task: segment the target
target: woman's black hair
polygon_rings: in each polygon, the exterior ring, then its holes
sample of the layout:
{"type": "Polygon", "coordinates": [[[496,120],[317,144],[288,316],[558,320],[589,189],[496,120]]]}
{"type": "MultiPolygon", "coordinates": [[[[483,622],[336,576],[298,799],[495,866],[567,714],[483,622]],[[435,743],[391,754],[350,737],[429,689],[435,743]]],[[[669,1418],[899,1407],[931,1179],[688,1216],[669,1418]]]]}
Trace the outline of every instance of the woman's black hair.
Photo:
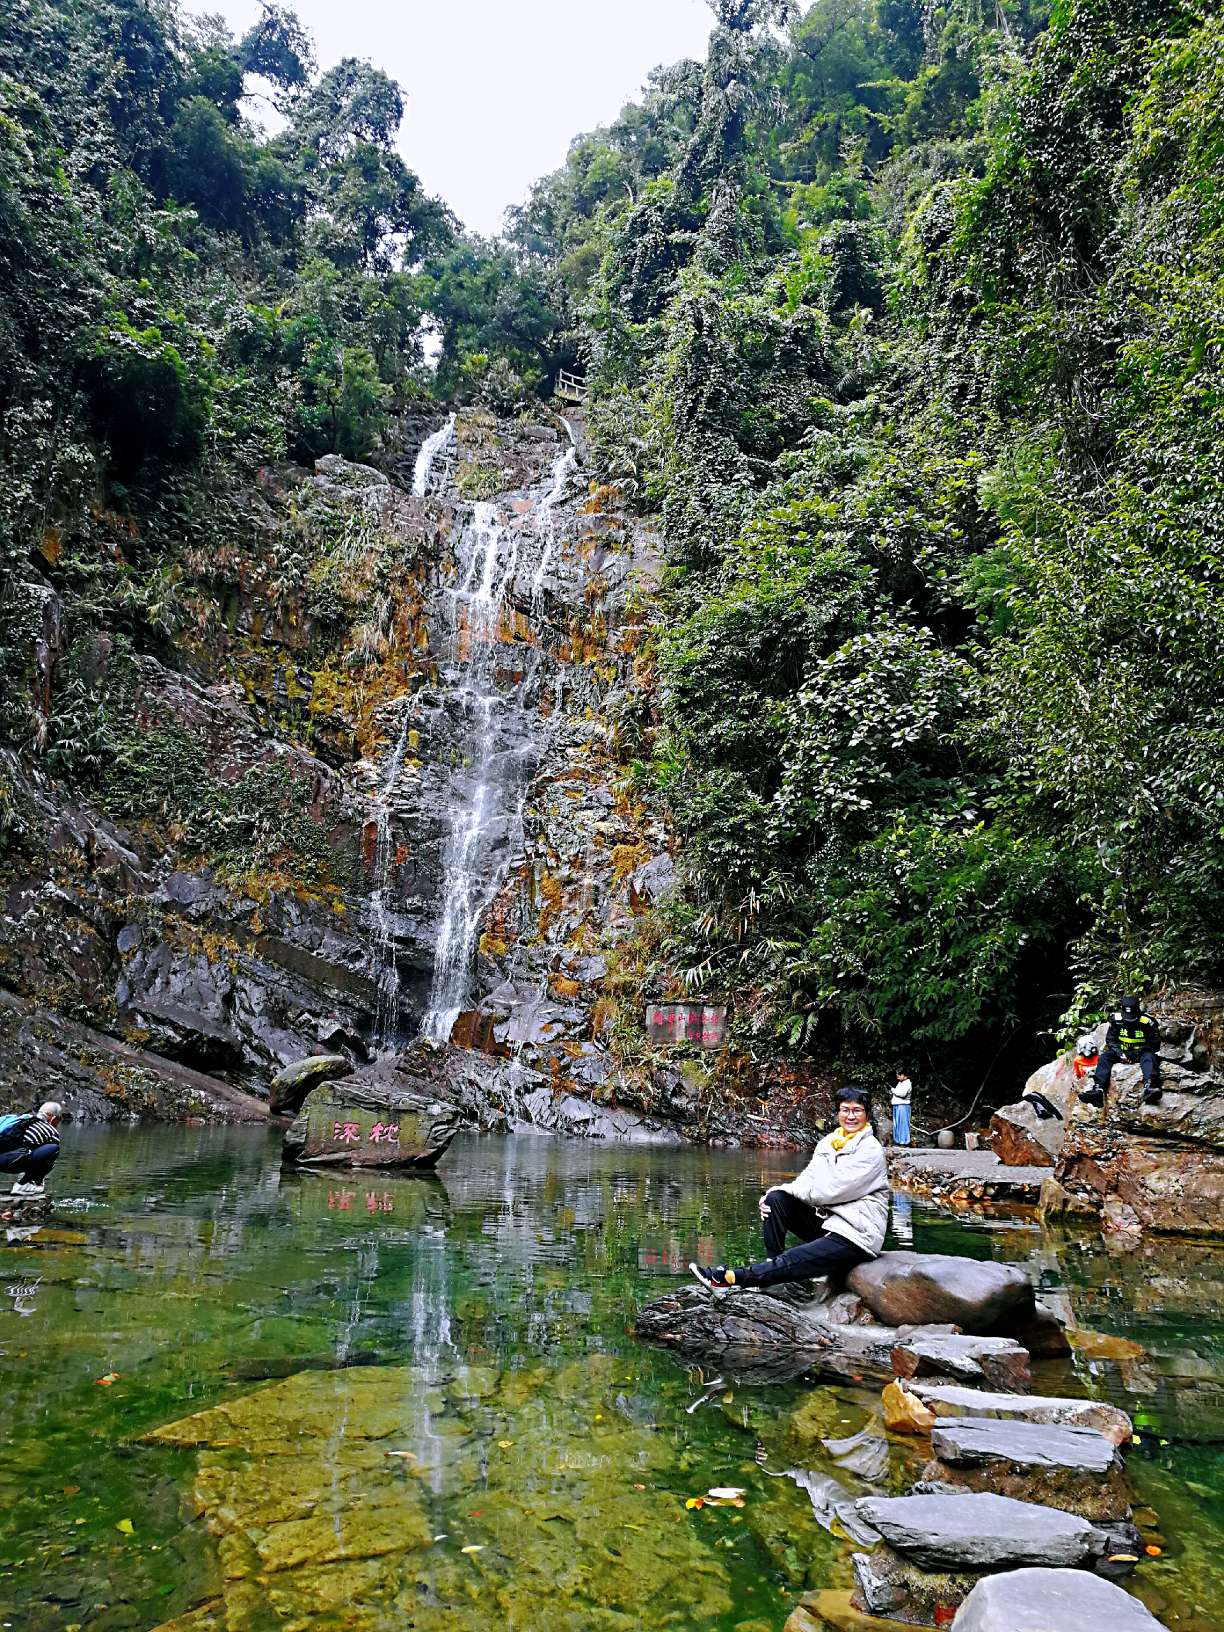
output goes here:
{"type": "Polygon", "coordinates": [[[850,1102],[861,1104],[870,1119],[872,1105],[869,1091],[856,1085],[847,1084],[837,1090],[834,1095],[835,1105],[839,1106],[850,1102]]]}

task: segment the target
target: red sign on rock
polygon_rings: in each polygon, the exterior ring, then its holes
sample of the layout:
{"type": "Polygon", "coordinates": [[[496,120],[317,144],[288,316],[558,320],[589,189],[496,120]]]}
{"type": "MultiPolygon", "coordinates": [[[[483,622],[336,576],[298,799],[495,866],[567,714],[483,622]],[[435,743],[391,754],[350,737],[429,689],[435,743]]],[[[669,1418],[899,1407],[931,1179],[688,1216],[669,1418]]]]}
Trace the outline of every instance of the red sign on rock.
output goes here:
{"type": "Polygon", "coordinates": [[[705,1048],[717,1049],[724,1045],[726,1033],[726,1008],[694,1004],[653,1004],[646,1007],[646,1025],[651,1042],[660,1045],[692,1044],[705,1048]]]}

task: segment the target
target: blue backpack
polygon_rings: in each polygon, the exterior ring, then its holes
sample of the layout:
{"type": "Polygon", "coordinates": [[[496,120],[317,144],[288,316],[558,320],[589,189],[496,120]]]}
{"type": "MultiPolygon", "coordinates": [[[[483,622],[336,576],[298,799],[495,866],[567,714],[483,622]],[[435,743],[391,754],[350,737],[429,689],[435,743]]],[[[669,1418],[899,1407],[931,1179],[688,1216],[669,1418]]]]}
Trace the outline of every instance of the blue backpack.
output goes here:
{"type": "Polygon", "coordinates": [[[0,1117],[0,1154],[6,1153],[17,1148],[21,1145],[24,1133],[36,1119],[34,1113],[8,1113],[0,1117]]]}

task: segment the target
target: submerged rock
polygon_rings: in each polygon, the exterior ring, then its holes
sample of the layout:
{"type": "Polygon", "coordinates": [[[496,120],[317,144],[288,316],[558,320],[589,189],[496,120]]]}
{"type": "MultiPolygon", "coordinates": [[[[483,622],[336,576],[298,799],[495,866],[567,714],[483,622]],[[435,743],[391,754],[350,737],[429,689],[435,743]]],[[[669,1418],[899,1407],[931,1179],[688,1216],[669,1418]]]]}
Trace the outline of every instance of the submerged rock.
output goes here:
{"type": "Polygon", "coordinates": [[[867,1497],[855,1503],[859,1516],[878,1531],[889,1545],[924,1568],[984,1570],[1035,1564],[1078,1566],[1105,1552],[1110,1538],[1083,1518],[1037,1504],[986,1493],[950,1495],[920,1495],[895,1498],[867,1497]]]}
{"type": "MultiPolygon", "coordinates": [[[[198,1454],[194,1499],[217,1540],[222,1604],[210,1610],[219,1628],[343,1626],[349,1632],[484,1632],[495,1626],[529,1627],[535,1632],[690,1624],[725,1625],[733,1604],[726,1569],[695,1526],[674,1521],[675,1496],[655,1487],[671,1455],[662,1437],[625,1419],[615,1408],[615,1380],[624,1364],[596,1354],[562,1370],[503,1372],[466,1366],[450,1378],[414,1368],[376,1367],[302,1374],[168,1425],[144,1437],[145,1445],[191,1448],[198,1454]],[[439,1501],[460,1498],[444,1524],[436,1523],[439,1501]]],[[[198,1632],[210,1623],[190,1616],[170,1625],[198,1632]]]]}
{"type": "Polygon", "coordinates": [[[1119,1587],[1083,1571],[1043,1568],[1027,1568],[983,1578],[964,1601],[953,1623],[954,1632],[1158,1632],[1161,1625],[1140,1602],[1119,1587]]]}

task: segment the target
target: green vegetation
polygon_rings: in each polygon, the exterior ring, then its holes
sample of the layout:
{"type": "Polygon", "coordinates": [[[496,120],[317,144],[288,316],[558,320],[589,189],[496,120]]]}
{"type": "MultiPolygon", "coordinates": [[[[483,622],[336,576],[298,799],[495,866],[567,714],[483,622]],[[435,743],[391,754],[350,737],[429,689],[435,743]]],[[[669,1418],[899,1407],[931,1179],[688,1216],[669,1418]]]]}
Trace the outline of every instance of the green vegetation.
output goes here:
{"type": "MultiPolygon", "coordinates": [[[[586,367],[590,433],[600,473],[661,519],[671,563],[658,623],[659,714],[621,722],[626,759],[662,791],[684,843],[684,885],[652,940],[659,965],[734,1003],[740,1037],[880,1062],[918,1050],[928,1071],[977,1077],[999,1042],[1056,1031],[1124,985],[1222,977],[1224,524],[1219,473],[1223,305],[1221,19],[1176,0],[814,0],[716,0],[708,57],[659,71],[613,124],[575,140],[563,168],[538,183],[496,243],[465,238],[395,153],[402,95],[377,68],[347,60],[319,75],[295,17],[274,4],[243,40],[144,0],[19,0],[0,27],[0,497],[7,523],[0,572],[0,676],[29,705],[5,712],[8,739],[43,747],[65,774],[95,778],[109,753],[87,669],[64,668],[52,699],[29,670],[54,588],[84,649],[99,630],[161,658],[208,623],[209,557],[242,581],[251,474],[283,457],[388,457],[401,413],[471,396],[511,412],[569,367],[586,367]],[[269,79],[284,125],[265,137],[240,112],[253,74],[269,79]],[[421,363],[426,323],[442,341],[436,373],[421,363]]],[[[489,492],[493,468],[476,458],[461,473],[469,498],[489,492]]],[[[383,662],[390,601],[365,641],[383,662]]]]}
{"type": "Polygon", "coordinates": [[[684,841],[685,880],[663,944],[694,987],[735,1002],[741,1034],[883,1062],[919,1054],[929,1071],[978,1080],[1001,1042],[1022,1050],[1127,985],[1224,976],[1220,885],[1224,783],[1218,773],[1224,683],[1219,444],[1221,275],[1219,19],[1179,4],[951,0],[937,9],[902,0],[819,0],[802,15],[767,0],[720,0],[707,60],[658,77],[640,109],[573,148],[566,170],[540,187],[523,219],[549,223],[553,260],[581,308],[593,440],[606,471],[662,517],[672,564],[660,626],[661,716],[629,749],[651,763],[684,841]],[[618,132],[645,124],[654,171],[629,172],[618,132]],[[590,175],[620,177],[591,203],[590,175]]]}

